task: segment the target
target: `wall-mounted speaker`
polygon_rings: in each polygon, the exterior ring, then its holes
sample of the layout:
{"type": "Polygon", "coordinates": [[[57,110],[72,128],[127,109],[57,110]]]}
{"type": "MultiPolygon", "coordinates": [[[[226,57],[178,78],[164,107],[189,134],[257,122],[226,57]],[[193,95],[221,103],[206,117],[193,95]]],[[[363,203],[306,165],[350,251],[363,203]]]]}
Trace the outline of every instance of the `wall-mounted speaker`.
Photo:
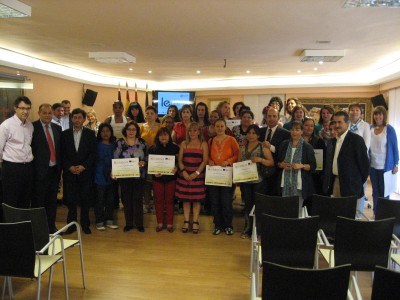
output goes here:
{"type": "Polygon", "coordinates": [[[371,100],[373,107],[382,106],[387,110],[388,110],[388,107],[384,97],[381,93],[380,95],[375,96],[371,98],[371,100]]]}
{"type": "Polygon", "coordinates": [[[88,89],[86,89],[86,91],[82,101],[82,104],[89,106],[93,106],[97,97],[98,92],[88,89]]]}

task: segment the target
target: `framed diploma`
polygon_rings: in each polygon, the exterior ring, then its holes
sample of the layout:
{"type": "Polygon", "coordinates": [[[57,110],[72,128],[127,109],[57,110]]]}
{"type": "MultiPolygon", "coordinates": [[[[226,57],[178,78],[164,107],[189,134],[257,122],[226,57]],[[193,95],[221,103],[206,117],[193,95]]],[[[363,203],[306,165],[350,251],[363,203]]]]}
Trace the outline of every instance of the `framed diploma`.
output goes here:
{"type": "Polygon", "coordinates": [[[226,120],[226,126],[230,129],[232,130],[233,127],[237,125],[240,125],[241,124],[241,120],[239,119],[233,119],[231,120],[226,120]]]}
{"type": "Polygon", "coordinates": [[[112,176],[118,178],[129,178],[136,177],[136,178],[140,177],[139,164],[139,158],[124,158],[120,159],[112,159],[112,176]]]}
{"type": "Polygon", "coordinates": [[[236,183],[244,182],[255,181],[259,179],[257,168],[257,164],[252,162],[250,161],[252,160],[245,160],[247,161],[238,162],[233,164],[233,182],[236,183]]]}
{"type": "Polygon", "coordinates": [[[207,165],[206,168],[205,181],[205,185],[223,186],[227,186],[228,187],[232,186],[232,167],[211,166],[207,165]]]}
{"type": "Polygon", "coordinates": [[[148,160],[148,174],[173,175],[172,171],[175,167],[175,156],[173,155],[149,155],[148,160]]]}
{"type": "Polygon", "coordinates": [[[316,162],[316,171],[321,170],[323,170],[323,149],[314,149],[314,151],[316,162]]]}

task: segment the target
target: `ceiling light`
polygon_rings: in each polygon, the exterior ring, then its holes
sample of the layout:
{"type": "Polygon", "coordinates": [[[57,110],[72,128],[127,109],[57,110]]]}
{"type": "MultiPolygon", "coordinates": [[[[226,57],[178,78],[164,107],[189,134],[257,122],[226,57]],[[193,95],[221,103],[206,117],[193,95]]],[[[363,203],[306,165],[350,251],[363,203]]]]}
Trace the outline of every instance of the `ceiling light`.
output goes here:
{"type": "Polygon", "coordinates": [[[346,0],[343,5],[344,8],[368,7],[383,7],[396,8],[400,8],[400,0],[346,0]]]}
{"type": "Polygon", "coordinates": [[[302,71],[301,70],[297,70],[297,73],[301,73],[302,71]]]}
{"type": "Polygon", "coordinates": [[[246,73],[249,74],[252,72],[249,70],[247,70],[246,73]]]}
{"type": "Polygon", "coordinates": [[[129,68],[129,71],[133,71],[133,68],[129,68]]]}
{"type": "Polygon", "coordinates": [[[313,70],[316,71],[319,69],[316,67],[314,67],[313,70]]]}
{"type": "Polygon", "coordinates": [[[319,63],[321,66],[324,62],[323,61],[319,61],[319,63]]]}
{"type": "Polygon", "coordinates": [[[5,18],[26,17],[30,17],[31,15],[31,7],[19,1],[15,0],[0,0],[0,18],[5,18]]]}
{"type": "Polygon", "coordinates": [[[202,72],[199,70],[197,70],[196,73],[199,74],[202,72]]]}
{"type": "Polygon", "coordinates": [[[336,62],[345,56],[345,51],[343,50],[304,50],[301,54],[300,62],[319,62],[321,61],[326,62],[336,62]]]}
{"type": "Polygon", "coordinates": [[[148,73],[151,74],[152,74],[152,70],[149,70],[148,73]]]}
{"type": "Polygon", "coordinates": [[[89,58],[96,60],[97,62],[109,64],[113,64],[132,63],[136,63],[136,58],[133,56],[127,53],[123,52],[89,52],[89,58]]]}

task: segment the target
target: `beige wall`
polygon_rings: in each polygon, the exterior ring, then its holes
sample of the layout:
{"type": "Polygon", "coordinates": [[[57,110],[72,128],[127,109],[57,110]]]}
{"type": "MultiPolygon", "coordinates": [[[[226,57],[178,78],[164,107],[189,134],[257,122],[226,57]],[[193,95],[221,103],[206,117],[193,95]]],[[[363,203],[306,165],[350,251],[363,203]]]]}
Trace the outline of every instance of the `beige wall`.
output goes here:
{"type": "MultiPolygon", "coordinates": [[[[200,91],[196,92],[196,98],[197,102],[203,101],[208,105],[210,100],[223,99],[227,98],[230,99],[231,106],[238,101],[243,101],[245,95],[286,94],[286,98],[294,97],[305,98],[342,98],[365,97],[371,97],[396,87],[400,87],[400,79],[380,85],[348,87],[304,88],[282,88],[260,89],[247,89],[208,91],[200,91]]],[[[64,99],[69,99],[72,103],[72,108],[82,107],[83,84],[67,80],[25,71],[20,71],[21,75],[24,75],[31,79],[34,86],[34,90],[26,90],[25,95],[29,97],[33,103],[33,110],[31,116],[32,121],[37,119],[37,109],[40,104],[46,102],[52,103],[59,102],[64,99]]],[[[94,107],[98,115],[100,122],[112,113],[112,104],[117,98],[118,89],[98,86],[86,85],[84,87],[99,92],[94,107]]],[[[140,104],[144,107],[145,101],[145,91],[138,91],[138,99],[140,104]]],[[[15,74],[17,70],[5,67],[0,67],[0,72],[15,74]]],[[[125,104],[125,86],[121,87],[122,100],[125,104]]],[[[131,102],[134,98],[134,90],[130,89],[130,96],[131,102]]]]}

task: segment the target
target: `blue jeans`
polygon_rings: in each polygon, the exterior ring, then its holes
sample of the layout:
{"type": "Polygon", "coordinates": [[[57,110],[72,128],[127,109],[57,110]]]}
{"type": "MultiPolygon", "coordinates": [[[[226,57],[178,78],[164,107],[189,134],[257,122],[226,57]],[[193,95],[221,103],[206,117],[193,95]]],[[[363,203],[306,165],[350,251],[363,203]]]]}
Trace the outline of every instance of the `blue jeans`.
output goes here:
{"type": "Polygon", "coordinates": [[[378,197],[385,197],[384,192],[384,187],[385,189],[384,182],[384,171],[382,168],[381,170],[375,169],[371,167],[370,170],[370,178],[372,185],[373,206],[374,214],[376,213],[376,212],[378,197]]]}
{"type": "Polygon", "coordinates": [[[232,227],[233,212],[232,201],[233,191],[232,187],[228,187],[214,186],[209,185],[207,188],[209,192],[208,194],[210,198],[211,202],[212,212],[214,218],[214,222],[215,228],[220,229],[224,229],[228,227],[232,227]]]}
{"type": "Polygon", "coordinates": [[[112,184],[110,185],[106,185],[104,186],[100,185],[96,185],[97,196],[95,208],[96,224],[99,225],[103,225],[105,220],[107,224],[112,224],[113,219],[114,205],[114,188],[112,184]]]}

